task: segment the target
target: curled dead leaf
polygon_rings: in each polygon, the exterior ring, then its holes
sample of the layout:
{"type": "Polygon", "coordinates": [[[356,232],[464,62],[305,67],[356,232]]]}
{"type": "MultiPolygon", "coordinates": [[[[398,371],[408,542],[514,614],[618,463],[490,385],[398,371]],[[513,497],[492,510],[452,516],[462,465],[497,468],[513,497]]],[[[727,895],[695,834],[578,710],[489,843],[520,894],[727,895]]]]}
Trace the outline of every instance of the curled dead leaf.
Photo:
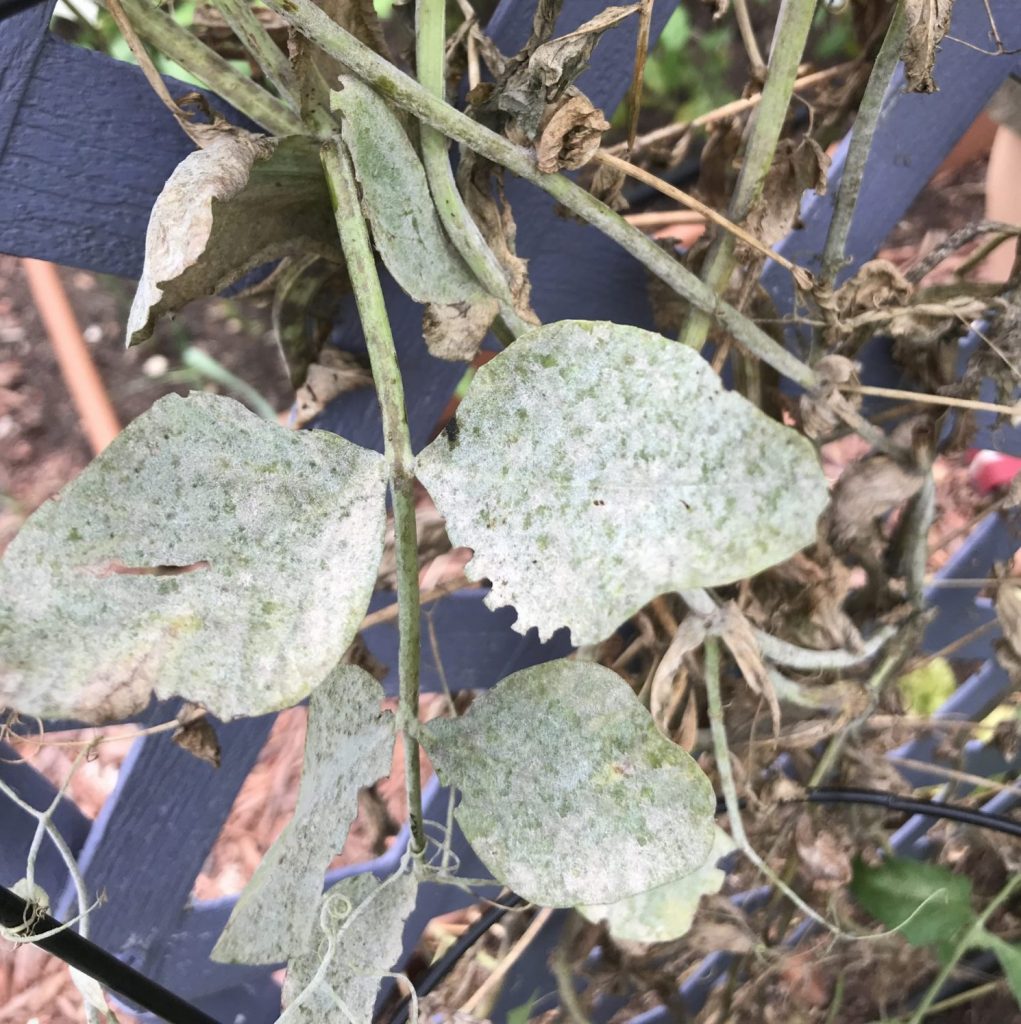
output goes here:
{"type": "Polygon", "coordinates": [[[494,296],[480,295],[477,301],[445,304],[431,304],[426,307],[423,318],[423,335],[430,353],[437,358],[453,361],[470,361],[476,355],[489,328],[499,311],[499,302],[494,296]]]}
{"type": "Polygon", "coordinates": [[[522,60],[522,55],[508,63],[506,73],[488,99],[491,105],[511,118],[514,132],[531,142],[537,137],[549,103],[554,103],[561,99],[575,80],[586,68],[596,45],[604,32],[640,9],[640,3],[624,7],[609,7],[571,33],[539,44],[522,60]]]}
{"type": "Polygon", "coordinates": [[[611,126],[602,113],[583,95],[578,93],[565,99],[546,120],[536,146],[537,167],[544,173],[553,173],[563,169],[577,169],[588,163],[599,149],[603,133],[611,126]]]}
{"type": "Polygon", "coordinates": [[[747,229],[769,247],[783,238],[796,226],[803,192],[810,189],[820,196],[825,195],[830,158],[814,139],[806,136],[796,143],[788,138],[780,141],[772,164],[763,184],[762,192],[758,201],[745,222],[747,229]]]}
{"type": "Polygon", "coordinates": [[[128,316],[127,343],[136,344],[149,339],[160,316],[175,312],[194,299],[216,293],[260,265],[288,255],[319,255],[340,263],[342,259],[333,225],[329,194],[319,160],[317,143],[305,137],[270,139],[237,129],[221,131],[202,149],[190,154],[177,166],[154,204],[147,229],[143,272],[128,316]]]}
{"type": "Polygon", "coordinates": [[[172,742],[197,758],[215,768],[219,768],[221,763],[221,748],[215,731],[204,714],[181,723],[171,736],[172,742]]]}
{"type": "Polygon", "coordinates": [[[294,426],[300,428],[309,423],[325,409],[327,405],[342,393],[374,385],[371,373],[353,354],[331,347],[327,347],[318,355],[318,360],[309,366],[304,384],[296,392],[294,426]]]}
{"type": "Polygon", "coordinates": [[[463,152],[457,174],[458,184],[467,208],[506,276],[516,312],[526,322],[539,325],[540,321],[530,305],[531,288],[528,272],[528,261],[518,256],[516,250],[516,223],[504,190],[502,169],[467,149],[463,152]]]}
{"type": "Polygon", "coordinates": [[[840,355],[826,355],[813,366],[819,384],[814,391],[801,395],[799,402],[803,429],[809,437],[816,439],[831,434],[842,421],[834,407],[834,401],[839,400],[854,409],[860,408],[862,396],[853,394],[845,397],[840,390],[841,386],[848,384],[859,384],[858,367],[852,360],[840,355]]]}
{"type": "Polygon", "coordinates": [[[907,21],[907,34],[902,52],[908,89],[915,92],[933,92],[937,88],[932,74],[938,45],[947,33],[950,23],[954,0],[905,0],[905,14],[907,21]]]}
{"type": "Polygon", "coordinates": [[[591,193],[615,212],[622,212],[628,209],[630,205],[622,194],[622,189],[627,179],[625,172],[618,168],[601,162],[596,169],[590,188],[591,193]]]}
{"type": "Polygon", "coordinates": [[[849,857],[834,835],[826,831],[816,831],[809,813],[802,813],[798,818],[795,828],[795,841],[802,872],[817,891],[832,892],[848,884],[852,876],[852,869],[849,857]]]}

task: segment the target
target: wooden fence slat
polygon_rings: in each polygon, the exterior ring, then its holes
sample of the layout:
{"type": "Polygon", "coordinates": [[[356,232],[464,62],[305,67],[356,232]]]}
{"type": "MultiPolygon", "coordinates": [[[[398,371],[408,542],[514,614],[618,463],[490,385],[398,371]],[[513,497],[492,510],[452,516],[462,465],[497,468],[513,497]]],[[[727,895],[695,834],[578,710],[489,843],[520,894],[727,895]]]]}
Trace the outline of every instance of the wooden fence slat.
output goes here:
{"type": "Polygon", "coordinates": [[[0,164],[1,168],[9,136],[18,117],[24,91],[31,80],[48,34],[48,26],[56,0],[48,0],[35,6],[27,8],[0,21],[0,164]]]}
{"type": "MultiPolygon", "coordinates": [[[[24,877],[26,860],[36,828],[36,819],[0,794],[0,817],[2,821],[2,839],[0,843],[0,884],[10,887],[24,877]]],[[[18,752],[5,743],[0,742],[0,778],[24,801],[39,810],[48,808],[56,795],[56,788],[27,763],[17,763],[18,752]]],[[[55,903],[69,878],[60,855],[49,839],[44,839],[36,860],[35,875],[37,881],[55,903]]],[[[74,854],[84,843],[92,823],[68,798],[63,798],[53,817],[53,823],[74,854]]]]}
{"type": "MultiPolygon", "coordinates": [[[[0,251],[135,278],[141,271],[145,232],[152,204],[172,170],[194,148],[156,97],[138,68],[47,35],[38,61],[26,86],[0,167],[0,251]]],[[[235,123],[255,127],[214,96],[210,102],[235,123]]],[[[193,86],[166,78],[173,96],[195,91],[193,86]]]]}
{"type": "MultiPolygon", "coordinates": [[[[887,98],[887,107],[877,127],[847,245],[852,261],[841,276],[845,277],[867,260],[871,259],[962,134],[970,126],[1000,84],[1019,64],[1016,57],[989,57],[955,41],[945,40],[941,46],[934,73],[941,90],[931,94],[904,93],[903,67],[899,69],[887,98]]],[[[802,204],[803,229],[791,233],[778,248],[786,257],[813,270],[818,267],[850,138],[845,138],[833,160],[826,196],[809,195],[802,204]]],[[[981,0],[961,0],[955,5],[949,34],[983,48],[990,47],[987,15],[981,0]]],[[[793,297],[789,273],[771,263],[762,278],[783,314],[790,311],[793,297]]],[[[989,0],[1000,28],[1009,34],[1018,25],[1016,0],[989,0]]]]}
{"type": "MultiPolygon", "coordinates": [[[[222,765],[216,770],[175,746],[166,734],[141,738],[134,744],[121,769],[116,788],[103,807],[82,850],[80,864],[89,893],[106,891],[107,901],[92,912],[92,938],[143,971],[148,951],[162,940],[191,891],[195,879],[265,741],[275,716],[264,716],[215,726],[222,748],[222,765]]],[[[66,913],[70,902],[66,895],[61,912],[66,913]]]]}

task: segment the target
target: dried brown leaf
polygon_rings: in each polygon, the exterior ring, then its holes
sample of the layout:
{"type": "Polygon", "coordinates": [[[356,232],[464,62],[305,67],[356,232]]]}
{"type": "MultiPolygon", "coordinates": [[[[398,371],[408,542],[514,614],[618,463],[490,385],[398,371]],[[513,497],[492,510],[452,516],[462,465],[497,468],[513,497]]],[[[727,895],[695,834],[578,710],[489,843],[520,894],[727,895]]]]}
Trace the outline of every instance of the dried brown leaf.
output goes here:
{"type": "Polygon", "coordinates": [[[597,167],[590,188],[592,195],[616,212],[622,212],[628,209],[629,204],[622,194],[622,189],[628,177],[622,169],[601,162],[597,167]]]}
{"type": "Polygon", "coordinates": [[[482,235],[506,275],[516,311],[526,322],[538,325],[540,321],[530,304],[531,288],[528,272],[528,261],[516,254],[516,225],[511,207],[504,192],[502,170],[471,151],[464,151],[458,169],[458,182],[466,207],[477,224],[482,235]]]}
{"type": "Polygon", "coordinates": [[[353,354],[331,347],[325,347],[319,355],[317,361],[309,365],[304,383],[296,392],[294,426],[299,428],[305,426],[323,411],[327,405],[342,393],[373,385],[371,373],[353,354]]]}
{"type": "Polygon", "coordinates": [[[1003,583],[996,588],[995,608],[997,616],[1004,637],[1016,658],[1021,658],[1021,585],[1003,583]]]}
{"type": "Polygon", "coordinates": [[[202,149],[190,154],[177,166],[155,202],[147,229],[143,273],[129,313],[127,335],[130,345],[149,339],[160,316],[176,311],[196,298],[216,293],[256,267],[283,256],[317,254],[340,262],[341,256],[332,223],[332,208],[315,141],[302,137],[271,139],[236,129],[220,132],[202,149]]]}
{"type": "Polygon", "coordinates": [[[789,139],[781,140],[773,162],[763,184],[761,196],[746,220],[747,229],[769,247],[787,235],[796,224],[803,193],[810,189],[820,196],[825,194],[827,186],[827,173],[831,160],[814,139],[806,137],[797,142],[789,139]]]}
{"type": "Polygon", "coordinates": [[[736,603],[731,602],[721,608],[721,623],[719,633],[738,666],[742,676],[749,687],[755,694],[764,697],[769,707],[775,735],[780,732],[781,714],[778,698],[762,658],[751,624],[736,603]]]}
{"type": "Polygon", "coordinates": [[[902,53],[909,91],[932,92],[937,89],[932,74],[938,45],[946,34],[950,24],[954,0],[905,0],[905,15],[907,19],[907,35],[902,53]]]}
{"type": "Polygon", "coordinates": [[[834,835],[826,831],[816,831],[810,814],[804,813],[799,816],[795,828],[795,841],[802,872],[817,891],[832,892],[849,883],[852,876],[852,869],[849,857],[834,835]]]}
{"type": "Polygon", "coordinates": [[[585,70],[601,34],[641,8],[639,3],[624,7],[609,7],[571,33],[539,44],[529,54],[526,61],[510,61],[505,77],[500,82],[489,100],[494,108],[506,114],[512,119],[515,131],[531,142],[537,138],[548,104],[559,100],[579,75],[585,70]]]}
{"type": "Polygon", "coordinates": [[[653,677],[650,689],[650,710],[654,719],[661,727],[665,726],[664,713],[671,702],[675,681],[683,666],[684,656],[698,648],[705,638],[707,631],[705,621],[697,616],[689,614],[682,622],[663,655],[653,677]]]}
{"type": "Polygon", "coordinates": [[[611,127],[601,111],[594,107],[584,95],[578,93],[563,100],[546,120],[536,145],[537,166],[541,172],[553,173],[563,169],[577,169],[588,163],[599,149],[603,133],[611,127]]]}
{"type": "Polygon", "coordinates": [[[838,399],[855,410],[861,405],[861,396],[854,394],[844,397],[840,389],[843,385],[860,383],[857,365],[851,360],[841,355],[827,355],[818,361],[814,367],[819,385],[810,393],[803,394],[799,400],[803,429],[810,438],[816,439],[830,435],[842,421],[833,403],[838,399]]]}
{"type": "Polygon", "coordinates": [[[476,301],[445,304],[431,304],[426,307],[423,317],[423,335],[430,353],[437,358],[453,361],[471,361],[477,353],[488,329],[499,311],[499,301],[494,297],[482,294],[476,301]]]}
{"type": "Polygon", "coordinates": [[[172,733],[171,739],[176,745],[214,768],[219,768],[221,763],[221,748],[215,730],[205,716],[181,725],[172,733]]]}

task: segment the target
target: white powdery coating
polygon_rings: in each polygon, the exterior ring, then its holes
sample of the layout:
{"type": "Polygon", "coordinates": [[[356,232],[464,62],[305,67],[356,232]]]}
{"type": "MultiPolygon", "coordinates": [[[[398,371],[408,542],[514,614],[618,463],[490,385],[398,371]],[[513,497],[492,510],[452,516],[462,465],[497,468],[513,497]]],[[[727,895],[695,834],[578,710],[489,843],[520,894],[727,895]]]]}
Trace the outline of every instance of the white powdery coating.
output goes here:
{"type": "Polygon", "coordinates": [[[471,579],[491,579],[490,607],[515,606],[519,632],[535,626],[543,639],[565,624],[577,645],[599,642],[655,595],[663,592],[718,585],[749,577],[788,557],[815,540],[817,519],[829,496],[812,444],[722,385],[707,363],[694,351],[651,332],[604,322],[564,321],[530,331],[478,371],[457,415],[456,430],[439,436],[418,458],[417,474],[446,520],[451,542],[475,550],[466,571],[471,579]]]}
{"type": "Polygon", "coordinates": [[[382,457],[325,432],[294,433],[262,420],[231,399],[198,394],[185,399],[169,395],[132,423],[60,496],[41,507],[24,525],[0,566],[0,704],[43,718],[73,717],[92,722],[118,720],[147,706],[152,690],[161,698],[180,696],[202,705],[222,719],[263,713],[294,705],[322,681],[352,641],[371,597],[382,546],[385,517],[385,463],[382,457]],[[163,566],[196,568],[177,575],[150,574],[163,566]]]}
{"type": "Polygon", "coordinates": [[[362,193],[363,210],[371,226],[373,241],[385,264],[402,289],[418,302],[443,304],[485,302],[488,298],[472,277],[444,233],[430,193],[424,169],[395,112],[377,93],[354,77],[341,76],[342,89],[331,96],[332,108],[342,114],[342,136],[348,148],[362,193]]]}
{"type": "Polygon", "coordinates": [[[357,810],[359,790],[389,773],[395,733],[393,715],[381,712],[382,686],[364,670],[355,666],[340,666],[311,694],[301,782],[294,816],[266,854],[240,898],[211,956],[216,961],[257,964],[280,964],[309,950],[315,930],[325,871],[334,853],[342,847],[357,810]]]}
{"type": "Polygon", "coordinates": [[[722,829],[716,828],[712,849],[706,862],[694,872],[650,890],[611,904],[579,906],[578,911],[594,924],[605,920],[611,936],[616,940],[652,943],[671,941],[682,937],[691,929],[702,896],[719,893],[727,874],[715,865],[736,848],[733,840],[722,829]]]}
{"type": "Polygon", "coordinates": [[[595,664],[562,660],[517,672],[480,697],[462,719],[430,721],[424,730],[423,743],[443,783],[460,788],[463,800],[456,813],[465,835],[494,876],[527,899],[544,906],[608,903],[645,891],[698,868],[706,861],[713,840],[715,797],[707,777],[685,751],[664,738],[630,688],[613,671],[595,664]]]}
{"type": "Polygon", "coordinates": [[[310,951],[289,962],[282,1003],[296,1024],[371,1024],[381,978],[396,964],[403,950],[403,926],[416,904],[418,884],[415,875],[401,871],[380,883],[371,874],[365,873],[341,881],[326,894],[324,901],[341,897],[350,904],[351,911],[330,929],[335,939],[335,947],[322,984],[310,992],[304,993],[327,952],[326,936],[319,931],[315,937],[310,951]]]}

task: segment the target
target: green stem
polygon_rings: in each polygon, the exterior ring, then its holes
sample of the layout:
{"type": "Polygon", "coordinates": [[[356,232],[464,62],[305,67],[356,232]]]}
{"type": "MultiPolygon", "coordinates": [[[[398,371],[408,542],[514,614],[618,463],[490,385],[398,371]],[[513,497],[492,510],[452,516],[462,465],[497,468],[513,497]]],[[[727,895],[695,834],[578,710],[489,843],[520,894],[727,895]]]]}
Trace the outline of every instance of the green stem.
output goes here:
{"type": "Polygon", "coordinates": [[[121,5],[138,33],[160,51],[193,74],[242,113],[274,135],[283,136],[303,133],[301,119],[281,101],[236,70],[231,64],[202,43],[161,10],[143,0],[121,0],[121,5]]]}
{"type": "MultiPolygon", "coordinates": [[[[765,179],[772,165],[787,113],[797,74],[818,0],[783,0],[778,17],[761,100],[751,116],[740,172],[728,209],[729,219],[740,224],[748,215],[761,193],[765,179]]],[[[735,266],[735,240],[732,235],[725,233],[719,235],[707,254],[701,279],[715,294],[723,294],[735,266]]],[[[703,310],[692,310],[682,329],[680,341],[700,351],[707,337],[710,321],[703,310]]]]}
{"type": "Polygon", "coordinates": [[[419,745],[413,734],[418,721],[421,639],[414,487],[414,462],[407,420],[402,379],[369,234],[361,212],[358,190],[350,157],[338,136],[323,144],[322,160],[331,194],[339,234],[365,338],[382,416],[385,453],[389,470],[394,519],[398,601],[400,705],[397,718],[404,737],[405,771],[413,854],[420,856],[425,848],[422,807],[419,745]]]}
{"type": "Polygon", "coordinates": [[[290,61],[270,36],[265,27],[255,14],[248,0],[214,0],[214,4],[247,51],[252,56],[288,106],[296,109],[299,92],[299,85],[290,61]]]}
{"type": "Polygon", "coordinates": [[[481,125],[437,98],[337,25],[310,0],[267,0],[267,4],[395,105],[415,115],[420,120],[539,187],[576,214],[615,241],[676,292],[697,307],[711,313],[740,344],[788,378],[809,389],[817,385],[815,373],[749,319],[721,299],[699,279],[645,235],[569,179],[558,174],[545,175],[536,168],[533,155],[481,125]]]}
{"type": "Polygon", "coordinates": [[[836,199],[833,217],[830,223],[821,263],[820,285],[831,286],[843,264],[846,243],[863,178],[865,166],[881,111],[883,101],[900,58],[906,33],[907,22],[903,0],[898,0],[884,40],[874,64],[855,120],[836,199]]]}
{"type": "Polygon", "coordinates": [[[910,1019],[909,1024],[921,1024],[942,988],[950,977],[960,959],[969,948],[976,944],[976,940],[980,937],[986,923],[995,911],[1009,899],[1021,883],[1021,874],[1014,874],[959,939],[946,963],[932,983],[910,1019]]]}
{"type": "MultiPolygon", "coordinates": [[[[501,302],[501,315],[514,338],[529,327],[517,314],[511,292],[503,271],[476,224],[465,207],[455,181],[448,154],[448,141],[445,135],[428,125],[422,123],[420,133],[422,157],[431,193],[444,228],[460,254],[481,285],[501,302]]],[[[446,0],[417,0],[416,65],[419,83],[440,101],[445,102],[445,14],[446,0]]]]}

